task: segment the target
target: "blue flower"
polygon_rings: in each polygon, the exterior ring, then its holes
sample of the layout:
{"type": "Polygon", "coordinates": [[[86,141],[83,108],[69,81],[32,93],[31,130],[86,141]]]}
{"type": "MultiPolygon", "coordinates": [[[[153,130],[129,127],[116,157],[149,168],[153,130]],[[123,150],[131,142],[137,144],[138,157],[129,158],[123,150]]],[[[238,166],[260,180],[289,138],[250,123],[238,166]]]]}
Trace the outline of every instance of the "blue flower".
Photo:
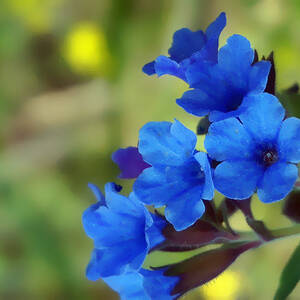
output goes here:
{"type": "Polygon", "coordinates": [[[178,77],[186,81],[185,71],[189,65],[199,60],[204,60],[212,62],[216,62],[217,60],[218,44],[219,36],[226,24],[226,17],[225,13],[221,13],[217,19],[208,27],[205,33],[202,30],[194,32],[186,28],[182,28],[174,33],[172,45],[168,52],[170,57],[162,56],[157,57],[155,61],[150,62],[143,67],[143,71],[148,75],[156,74],[160,76],[167,74],[178,77]]]}
{"type": "Polygon", "coordinates": [[[103,279],[111,288],[120,294],[122,300],[154,300],[158,299],[163,300],[171,300],[176,298],[176,295],[171,295],[171,292],[175,286],[179,279],[176,277],[168,277],[163,275],[164,270],[159,270],[153,271],[142,269],[138,272],[130,272],[123,275],[118,276],[114,276],[103,279]]]}
{"type": "Polygon", "coordinates": [[[143,161],[142,157],[138,151],[138,147],[129,147],[124,149],[122,148],[119,149],[112,154],[112,159],[119,167],[121,171],[119,178],[126,179],[136,178],[145,168],[150,167],[147,163],[143,161]]]}
{"type": "Polygon", "coordinates": [[[177,104],[189,113],[199,116],[204,116],[208,114],[211,122],[218,121],[228,118],[239,116],[247,107],[243,100],[248,95],[262,93],[265,89],[270,69],[270,62],[266,61],[260,61],[252,65],[254,58],[254,52],[249,42],[245,37],[238,35],[233,35],[227,40],[227,44],[220,49],[218,55],[218,62],[214,64],[206,61],[200,60],[189,66],[186,72],[187,81],[192,89],[185,92],[181,98],[177,100],[177,104]]]}
{"type": "Polygon", "coordinates": [[[90,262],[87,268],[87,277],[91,280],[96,280],[103,277],[118,275],[131,270],[138,270],[142,265],[149,249],[163,241],[161,230],[163,227],[162,221],[158,222],[154,222],[154,220],[141,202],[140,203],[132,192],[128,198],[119,194],[120,187],[112,183],[108,183],[105,187],[105,198],[96,186],[90,185],[98,201],[86,210],[83,215],[83,225],[87,235],[94,240],[94,247],[90,262]]]}
{"type": "Polygon", "coordinates": [[[172,223],[176,230],[182,230],[188,227],[194,223],[203,215],[205,208],[202,199],[212,200],[214,191],[210,165],[206,153],[195,151],[197,139],[196,135],[177,120],[173,124],[169,122],[152,122],[148,123],[140,130],[139,143],[139,151],[144,159],[151,167],[144,170],[134,183],[133,189],[139,199],[146,204],[152,204],[156,207],[161,207],[166,205],[165,215],[167,220],[172,223]]]}
{"type": "Polygon", "coordinates": [[[244,199],[249,197],[257,190],[258,198],[263,202],[267,203],[280,200],[286,196],[291,190],[298,176],[298,172],[296,164],[300,159],[300,120],[296,118],[289,118],[283,121],[285,115],[285,111],[275,96],[263,92],[262,94],[249,96],[243,100],[248,106],[248,110],[244,112],[238,118],[231,118],[218,122],[213,123],[210,127],[205,140],[205,146],[210,157],[222,162],[216,168],[214,174],[214,182],[216,189],[227,197],[234,199],[244,199]]]}

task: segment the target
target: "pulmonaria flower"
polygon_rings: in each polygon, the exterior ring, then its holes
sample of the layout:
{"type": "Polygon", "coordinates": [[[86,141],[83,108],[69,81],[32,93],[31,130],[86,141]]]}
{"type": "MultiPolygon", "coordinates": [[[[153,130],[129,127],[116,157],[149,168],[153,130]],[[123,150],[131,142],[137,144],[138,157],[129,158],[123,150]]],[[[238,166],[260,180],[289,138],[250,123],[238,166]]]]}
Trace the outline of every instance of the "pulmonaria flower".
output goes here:
{"type": "Polygon", "coordinates": [[[187,81],[185,73],[188,66],[199,60],[204,60],[212,62],[217,62],[218,42],[219,36],[226,24],[226,17],[225,13],[221,13],[215,21],[209,25],[205,33],[200,30],[194,32],[187,28],[183,28],[175,32],[173,36],[173,42],[171,47],[168,51],[170,57],[162,56],[157,57],[155,61],[150,62],[143,67],[143,71],[148,75],[156,74],[160,76],[167,74],[175,76],[187,81]]]}
{"type": "Polygon", "coordinates": [[[177,99],[177,103],[186,111],[197,116],[204,116],[209,114],[209,120],[212,122],[232,117],[238,117],[247,107],[244,98],[249,95],[262,93],[266,86],[270,69],[270,62],[266,61],[259,61],[253,65],[254,56],[254,52],[251,48],[250,42],[244,37],[239,35],[233,35],[227,40],[227,44],[219,50],[217,63],[213,64],[206,61],[200,60],[189,66],[186,72],[187,81],[192,89],[185,92],[181,98],[177,99]]]}
{"type": "Polygon", "coordinates": [[[140,131],[138,147],[144,161],[151,165],[151,168],[146,168],[136,180],[134,184],[133,189],[140,200],[146,204],[153,205],[156,207],[166,206],[165,212],[165,216],[168,221],[173,224],[176,230],[182,230],[188,227],[197,221],[204,214],[205,208],[202,199],[209,200],[213,198],[214,189],[213,185],[210,165],[206,153],[195,151],[197,139],[196,135],[177,120],[173,123],[169,122],[148,122],[140,131]]]}
{"type": "Polygon", "coordinates": [[[170,295],[172,291],[179,279],[178,277],[164,276],[164,270],[157,270],[153,271],[142,269],[138,272],[130,272],[123,275],[118,276],[114,276],[103,279],[111,288],[120,294],[121,300],[154,300],[158,299],[163,300],[171,300],[176,298],[176,296],[170,295]]]}
{"type": "Polygon", "coordinates": [[[297,118],[289,118],[283,121],[285,115],[285,111],[275,96],[263,92],[262,94],[249,96],[244,99],[245,104],[248,105],[248,110],[244,112],[238,118],[231,118],[218,122],[213,123],[210,127],[205,140],[205,146],[210,157],[221,162],[216,168],[214,174],[214,182],[216,189],[227,197],[234,199],[244,199],[250,197],[257,189],[257,193],[260,200],[267,203],[280,200],[286,196],[291,190],[298,176],[298,172],[296,164],[300,159],[300,120],[297,118]]]}
{"type": "Polygon", "coordinates": [[[127,148],[121,148],[116,151],[112,154],[112,159],[119,167],[121,171],[119,178],[126,179],[130,179],[138,177],[141,172],[146,168],[150,166],[150,165],[145,162],[142,158],[141,154],[138,152],[138,148],[136,147],[129,147],[127,148]]]}
{"type": "Polygon", "coordinates": [[[136,270],[140,269],[150,248],[163,241],[161,230],[163,226],[162,221],[157,224],[141,202],[140,203],[132,192],[128,198],[119,194],[120,187],[112,183],[108,183],[105,187],[105,198],[99,189],[95,185],[90,185],[98,201],[86,210],[83,215],[83,225],[87,235],[94,240],[94,248],[90,262],[87,268],[87,277],[91,280],[96,280],[101,277],[105,277],[122,274],[131,270],[136,270]]]}

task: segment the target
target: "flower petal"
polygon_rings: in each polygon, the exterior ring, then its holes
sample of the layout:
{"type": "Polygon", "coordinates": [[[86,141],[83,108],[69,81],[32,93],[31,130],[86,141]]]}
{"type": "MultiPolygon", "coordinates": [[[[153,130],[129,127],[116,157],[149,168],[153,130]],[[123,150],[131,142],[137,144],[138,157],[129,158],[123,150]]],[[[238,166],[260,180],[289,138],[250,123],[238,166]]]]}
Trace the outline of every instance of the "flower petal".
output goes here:
{"type": "Polygon", "coordinates": [[[268,61],[259,61],[252,66],[250,70],[249,77],[249,90],[253,93],[260,93],[264,91],[268,80],[268,75],[270,71],[271,67],[271,63],[268,61]]]}
{"type": "Polygon", "coordinates": [[[199,152],[195,154],[195,158],[199,163],[201,167],[203,170],[205,178],[205,182],[204,184],[201,198],[206,200],[210,200],[213,198],[214,194],[214,186],[213,182],[212,177],[211,167],[208,160],[207,154],[203,152],[199,152]]]}
{"type": "Polygon", "coordinates": [[[139,152],[142,154],[144,161],[152,165],[164,165],[175,166],[183,164],[188,158],[192,156],[196,143],[196,136],[179,122],[175,121],[173,124],[169,122],[149,122],[141,128],[139,138],[139,152]]]}
{"type": "Polygon", "coordinates": [[[144,276],[144,288],[149,295],[151,299],[167,300],[171,300],[176,298],[176,294],[175,296],[172,295],[172,291],[179,279],[177,276],[164,276],[165,269],[163,269],[152,271],[144,269],[141,269],[140,273],[144,276]]]}
{"type": "Polygon", "coordinates": [[[116,151],[112,154],[112,160],[117,164],[121,171],[119,178],[125,179],[129,179],[138,177],[141,172],[146,168],[150,166],[150,165],[145,162],[144,161],[141,155],[138,151],[138,147],[130,147],[126,148],[121,148],[116,151]]]}
{"type": "Polygon", "coordinates": [[[160,207],[164,205],[166,201],[174,195],[172,194],[177,192],[173,189],[170,189],[170,186],[166,184],[166,178],[163,171],[159,169],[152,167],[151,168],[145,169],[142,173],[136,180],[133,185],[133,189],[138,198],[146,204],[150,205],[155,203],[155,207],[160,207]],[[160,196],[164,194],[164,199],[160,196]]]}
{"type": "Polygon", "coordinates": [[[91,183],[89,183],[88,186],[92,191],[96,198],[99,203],[97,204],[104,205],[105,203],[105,198],[103,194],[99,188],[95,185],[91,183]]]}
{"type": "Polygon", "coordinates": [[[279,155],[281,160],[284,160],[289,162],[298,163],[300,160],[300,119],[293,117],[285,120],[282,124],[282,126],[280,130],[278,139],[279,155]]]}
{"type": "Polygon", "coordinates": [[[187,190],[170,201],[167,205],[165,212],[166,219],[173,224],[174,228],[178,231],[183,230],[192,225],[202,216],[205,210],[205,206],[201,199],[201,195],[203,190],[201,186],[191,189],[187,190]]]}
{"type": "Polygon", "coordinates": [[[155,65],[155,61],[151,61],[153,62],[148,63],[143,66],[142,71],[146,74],[150,76],[154,74],[155,74],[155,70],[154,65],[155,65]]]}
{"type": "Polygon", "coordinates": [[[219,36],[226,25],[226,15],[223,11],[216,19],[216,20],[211,23],[207,28],[205,32],[206,36],[208,40],[213,39],[218,39],[219,37],[219,36]]]}
{"type": "Polygon", "coordinates": [[[174,33],[173,38],[173,42],[171,47],[168,51],[169,54],[172,60],[179,62],[186,58],[190,57],[191,55],[197,51],[201,50],[205,42],[205,36],[203,32],[204,31],[199,30],[194,32],[187,28],[182,28],[174,33]]]}
{"type": "Polygon", "coordinates": [[[243,73],[247,72],[252,63],[254,56],[254,52],[251,46],[249,41],[244,37],[240,35],[235,34],[227,39],[227,44],[219,50],[218,60],[218,64],[222,70],[229,72],[233,71],[243,73]]]}
{"type": "Polygon", "coordinates": [[[180,106],[187,112],[194,115],[199,116],[203,116],[207,115],[210,111],[215,110],[219,105],[218,99],[215,97],[211,97],[205,92],[199,89],[193,89],[185,92],[182,96],[182,97],[176,100],[176,103],[180,106]]]}
{"type": "Polygon", "coordinates": [[[194,132],[185,127],[182,123],[175,119],[175,120],[171,127],[170,131],[173,137],[180,141],[184,146],[185,149],[187,149],[187,151],[191,151],[193,152],[196,146],[197,140],[197,138],[194,132]]]}
{"type": "Polygon", "coordinates": [[[152,205],[151,204],[155,205],[155,207],[159,207],[163,206],[170,201],[187,186],[180,176],[176,176],[172,171],[173,175],[169,182],[165,170],[152,167],[144,170],[142,174],[138,177],[133,186],[134,191],[140,200],[146,204],[152,205]]]}
{"type": "Polygon", "coordinates": [[[181,78],[182,80],[186,80],[184,72],[180,65],[174,60],[171,59],[165,56],[158,56],[155,61],[154,67],[156,73],[159,77],[167,74],[181,78]]]}
{"type": "Polygon", "coordinates": [[[227,197],[233,199],[241,200],[249,197],[255,192],[259,178],[263,175],[263,169],[259,165],[254,162],[250,161],[225,161],[218,165],[215,170],[214,174],[214,178],[215,188],[221,193],[227,197]]]}
{"type": "Polygon", "coordinates": [[[247,105],[247,110],[239,116],[246,129],[257,142],[274,141],[278,133],[282,121],[284,117],[285,113],[284,109],[276,97],[270,94],[266,93],[251,95],[245,97],[243,105],[247,105]]]}
{"type": "Polygon", "coordinates": [[[219,161],[230,159],[239,159],[244,160],[250,159],[253,155],[253,143],[251,138],[241,123],[235,118],[228,119],[217,122],[211,124],[204,142],[205,147],[210,157],[219,161]]]}
{"type": "Polygon", "coordinates": [[[217,18],[216,20],[209,25],[205,32],[207,40],[205,44],[201,50],[203,58],[210,61],[217,62],[218,51],[219,37],[222,31],[226,25],[226,15],[223,11],[217,18]]]}
{"type": "MultiPolygon", "coordinates": [[[[137,201],[134,197],[128,197],[128,198],[114,191],[110,191],[110,183],[109,183],[105,185],[106,204],[109,209],[114,213],[125,214],[129,215],[131,217],[139,218],[143,216],[144,217],[145,212],[144,207],[141,202],[137,201]]],[[[99,210],[102,209],[101,207],[99,210]]]]}
{"type": "Polygon", "coordinates": [[[153,219],[153,224],[146,232],[147,236],[149,239],[150,249],[154,248],[156,246],[164,241],[165,239],[164,234],[163,236],[162,231],[167,224],[166,219],[156,214],[151,214],[151,215],[153,219]]]}
{"type": "Polygon", "coordinates": [[[278,201],[282,199],[292,190],[293,186],[297,179],[298,175],[298,170],[296,165],[278,162],[270,167],[266,170],[262,179],[259,183],[257,192],[259,199],[263,202],[268,203],[278,201]]]}
{"type": "Polygon", "coordinates": [[[135,238],[126,242],[122,241],[118,244],[116,244],[107,248],[95,248],[92,254],[91,260],[87,268],[87,271],[91,269],[94,270],[96,269],[99,277],[105,277],[122,274],[128,270],[137,270],[140,268],[144,261],[149,249],[146,240],[142,241],[135,241],[135,238]]]}
{"type": "Polygon", "coordinates": [[[143,285],[144,280],[143,275],[142,275],[138,272],[128,272],[128,273],[118,276],[114,276],[108,277],[103,279],[105,283],[109,285],[112,289],[120,294],[122,300],[152,300],[146,292],[143,285]]]}

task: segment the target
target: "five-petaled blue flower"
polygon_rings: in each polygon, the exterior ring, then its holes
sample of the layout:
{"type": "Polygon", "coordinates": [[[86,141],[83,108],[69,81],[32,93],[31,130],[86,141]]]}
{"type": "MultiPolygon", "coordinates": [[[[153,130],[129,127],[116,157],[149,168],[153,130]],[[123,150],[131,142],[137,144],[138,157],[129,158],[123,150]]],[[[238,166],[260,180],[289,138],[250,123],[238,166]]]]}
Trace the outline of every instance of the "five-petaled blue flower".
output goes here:
{"type": "Polygon", "coordinates": [[[176,298],[176,295],[171,295],[171,292],[179,279],[178,277],[168,277],[163,275],[164,270],[157,270],[153,271],[142,269],[138,272],[129,272],[125,274],[118,276],[114,276],[103,279],[111,288],[120,294],[121,300],[158,300],[156,299],[165,300],[171,300],[176,298]]]}
{"type": "Polygon", "coordinates": [[[195,222],[203,215],[205,208],[202,199],[209,200],[213,198],[214,190],[211,172],[211,168],[206,153],[195,151],[197,139],[196,135],[177,120],[173,123],[167,122],[148,122],[140,131],[138,148],[143,158],[151,167],[144,170],[134,183],[133,190],[142,202],[146,204],[152,204],[156,207],[166,206],[165,213],[166,219],[174,226],[176,230],[183,230],[191,225],[195,222]]]}
{"type": "Polygon", "coordinates": [[[294,117],[284,120],[285,112],[282,106],[279,102],[276,97],[266,93],[258,95],[249,96],[244,100],[248,106],[248,110],[238,116],[240,118],[231,118],[218,122],[213,123],[210,127],[205,140],[205,146],[210,157],[222,163],[217,166],[214,173],[214,183],[217,190],[226,196],[233,199],[244,199],[250,197],[257,189],[257,193],[260,200],[267,203],[277,201],[285,197],[291,190],[298,176],[298,172],[296,164],[300,161],[300,120],[294,117]]]}
{"type": "Polygon", "coordinates": [[[189,65],[194,63],[199,60],[209,61],[213,63],[217,62],[219,36],[226,24],[226,17],[225,13],[221,13],[215,21],[209,25],[205,33],[200,30],[194,32],[186,28],[182,28],[174,33],[172,45],[168,52],[170,56],[168,57],[162,55],[156,58],[156,60],[147,64],[143,67],[143,71],[148,75],[156,74],[160,76],[167,74],[175,76],[187,81],[186,75],[185,73],[189,65]]]}
{"type": "Polygon", "coordinates": [[[227,40],[227,44],[220,49],[218,55],[218,62],[213,64],[211,62],[200,60],[189,66],[186,72],[187,81],[192,89],[185,92],[181,98],[177,100],[177,104],[189,113],[199,116],[204,116],[208,114],[211,122],[218,121],[232,117],[237,117],[247,108],[247,104],[243,101],[246,96],[249,95],[262,93],[265,89],[270,69],[270,62],[266,61],[262,61],[252,64],[254,59],[254,52],[249,42],[245,37],[238,35],[233,35],[227,40]]]}
{"type": "Polygon", "coordinates": [[[90,262],[87,268],[87,277],[91,280],[96,280],[101,277],[105,277],[122,274],[129,271],[140,269],[150,248],[155,246],[164,240],[161,231],[164,225],[162,221],[155,222],[157,217],[153,218],[141,202],[140,203],[132,192],[128,198],[119,194],[120,187],[112,183],[108,183],[105,187],[105,199],[99,189],[94,185],[89,184],[98,201],[98,202],[87,209],[83,215],[83,225],[87,235],[94,240],[94,248],[90,262]]]}

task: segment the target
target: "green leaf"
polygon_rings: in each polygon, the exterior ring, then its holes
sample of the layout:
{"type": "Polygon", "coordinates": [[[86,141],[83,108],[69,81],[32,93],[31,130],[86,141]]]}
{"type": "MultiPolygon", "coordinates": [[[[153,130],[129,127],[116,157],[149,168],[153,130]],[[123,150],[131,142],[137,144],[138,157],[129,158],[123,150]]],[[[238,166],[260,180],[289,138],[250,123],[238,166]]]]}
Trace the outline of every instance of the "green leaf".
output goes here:
{"type": "Polygon", "coordinates": [[[290,87],[290,88],[279,93],[277,96],[289,114],[289,116],[294,116],[299,118],[300,116],[300,99],[299,88],[298,84],[294,84],[294,85],[290,87]]]}
{"type": "Polygon", "coordinates": [[[300,243],[293,253],[283,271],[281,275],[279,286],[275,295],[274,300],[282,300],[287,299],[287,297],[293,290],[299,281],[300,279],[300,243]]]}

